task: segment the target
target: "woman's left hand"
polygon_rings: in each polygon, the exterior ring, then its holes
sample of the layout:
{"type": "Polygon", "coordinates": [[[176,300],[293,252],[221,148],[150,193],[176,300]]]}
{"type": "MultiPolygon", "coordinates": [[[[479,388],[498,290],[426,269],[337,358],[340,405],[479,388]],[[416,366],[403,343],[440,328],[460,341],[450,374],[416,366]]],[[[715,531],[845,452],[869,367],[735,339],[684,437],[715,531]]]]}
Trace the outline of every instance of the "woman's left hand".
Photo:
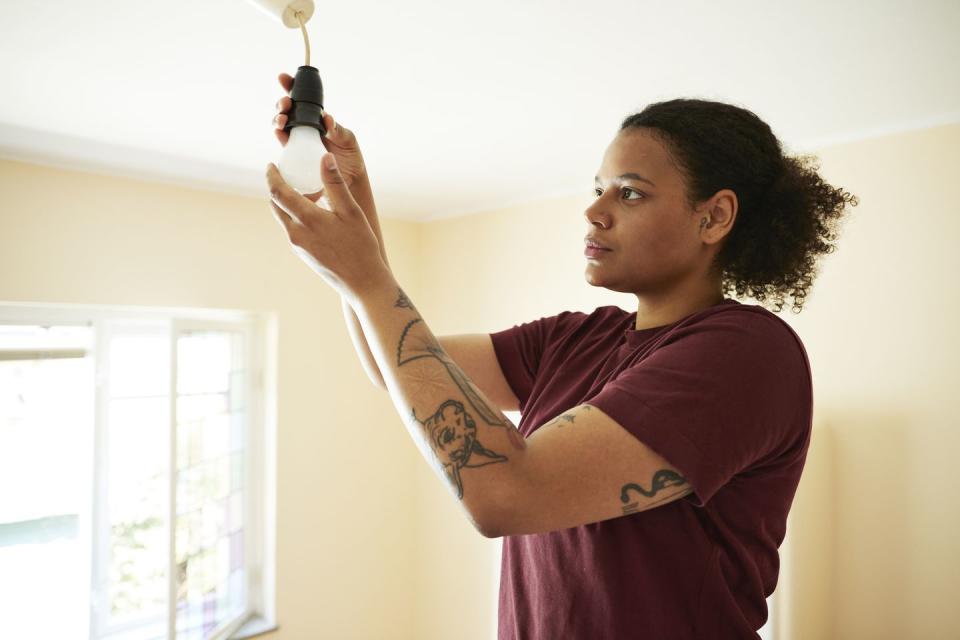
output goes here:
{"type": "Polygon", "coordinates": [[[285,182],[274,164],[268,165],[266,177],[271,196],[271,206],[275,216],[285,229],[295,252],[316,272],[350,302],[355,300],[366,287],[376,284],[379,279],[392,276],[380,253],[379,243],[363,212],[351,194],[336,164],[332,153],[326,153],[322,159],[321,176],[332,211],[321,207],[297,192],[285,182]]]}

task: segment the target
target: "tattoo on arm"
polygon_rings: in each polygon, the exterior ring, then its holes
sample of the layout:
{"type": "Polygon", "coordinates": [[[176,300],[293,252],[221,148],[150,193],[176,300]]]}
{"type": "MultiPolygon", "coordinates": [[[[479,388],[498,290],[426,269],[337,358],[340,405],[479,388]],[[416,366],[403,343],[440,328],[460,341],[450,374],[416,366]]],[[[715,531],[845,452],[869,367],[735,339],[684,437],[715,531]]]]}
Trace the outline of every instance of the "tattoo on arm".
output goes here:
{"type": "MultiPolygon", "coordinates": [[[[653,477],[650,490],[644,489],[641,485],[634,483],[624,484],[621,490],[620,500],[624,505],[623,510],[624,514],[635,513],[639,507],[639,502],[630,503],[629,491],[633,490],[648,498],[654,496],[659,492],[668,487],[672,486],[687,485],[686,479],[676,472],[669,469],[663,469],[656,472],[653,477]]],[[[665,496],[664,499],[678,495],[675,493],[669,496],[665,496]]],[[[645,507],[652,506],[649,502],[645,507]]],[[[661,500],[653,505],[663,501],[661,500]]]]}
{"type": "Polygon", "coordinates": [[[561,428],[567,424],[571,424],[575,422],[576,415],[570,413],[565,413],[556,417],[552,420],[543,426],[550,426],[557,423],[557,428],[561,428]]]}
{"type": "MultiPolygon", "coordinates": [[[[417,359],[436,357],[434,353],[436,346],[432,342],[419,337],[411,338],[411,343],[418,342],[413,346],[405,345],[410,329],[416,324],[422,321],[419,317],[406,324],[402,331],[400,339],[397,346],[397,365],[401,366],[417,359]],[[418,355],[409,355],[411,352],[420,354],[418,355]],[[403,355],[406,347],[407,355],[403,355]]],[[[401,306],[398,302],[397,306],[401,306]]]]}
{"type": "Polygon", "coordinates": [[[446,353],[436,340],[416,334],[411,334],[410,330],[423,320],[418,318],[411,321],[404,327],[397,349],[397,365],[402,366],[414,361],[425,358],[432,358],[441,362],[447,370],[450,376],[467,398],[470,403],[487,424],[494,426],[509,426],[508,422],[504,420],[494,411],[488,407],[456,364],[446,353]]]}
{"type": "Polygon", "coordinates": [[[403,308],[407,308],[416,311],[416,310],[411,301],[401,289],[399,292],[399,297],[395,303],[395,307],[403,308]]]}
{"type": "MultiPolygon", "coordinates": [[[[402,332],[397,348],[397,363],[398,367],[423,358],[432,358],[438,360],[445,368],[448,374],[464,395],[477,414],[489,425],[507,429],[508,438],[515,449],[522,450],[526,447],[523,439],[511,423],[485,403],[478,392],[456,363],[448,355],[436,339],[417,333],[410,333],[416,324],[423,321],[418,317],[407,323],[402,332]]],[[[401,288],[395,306],[410,309],[416,313],[416,309],[401,288]]]]}
{"type": "Polygon", "coordinates": [[[463,498],[463,485],[460,470],[465,467],[478,467],[508,461],[507,457],[485,448],[477,439],[476,424],[461,402],[454,400],[444,401],[433,415],[420,422],[413,409],[412,418],[425,429],[432,449],[449,481],[456,488],[458,500],[463,498]]]}
{"type": "MultiPolygon", "coordinates": [[[[573,412],[568,412],[560,415],[544,425],[542,426],[549,426],[557,422],[557,428],[561,428],[567,424],[573,424],[577,416],[573,412]]],[[[588,405],[581,405],[580,408],[584,411],[588,411],[592,409],[592,407],[588,405]]]]}

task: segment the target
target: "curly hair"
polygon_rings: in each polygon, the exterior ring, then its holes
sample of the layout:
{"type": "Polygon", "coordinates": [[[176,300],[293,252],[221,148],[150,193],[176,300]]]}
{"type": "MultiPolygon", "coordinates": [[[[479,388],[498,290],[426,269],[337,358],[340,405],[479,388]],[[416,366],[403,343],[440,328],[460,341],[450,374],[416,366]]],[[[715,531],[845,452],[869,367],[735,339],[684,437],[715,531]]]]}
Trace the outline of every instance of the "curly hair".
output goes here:
{"type": "Polygon", "coordinates": [[[708,199],[721,189],[732,189],[737,195],[739,206],[734,225],[717,254],[713,268],[721,273],[723,293],[754,297],[759,303],[770,302],[775,312],[782,311],[787,295],[793,298],[792,311],[799,313],[817,272],[819,255],[833,253],[838,235],[838,226],[847,206],[857,206],[857,198],[845,190],[831,186],[818,174],[819,160],[813,155],[785,156],[781,144],[767,124],[751,111],[730,104],[696,99],[676,99],[647,105],[643,110],[624,119],[619,131],[631,128],[649,129],[660,139],[685,178],[687,198],[691,206],[708,199]]]}

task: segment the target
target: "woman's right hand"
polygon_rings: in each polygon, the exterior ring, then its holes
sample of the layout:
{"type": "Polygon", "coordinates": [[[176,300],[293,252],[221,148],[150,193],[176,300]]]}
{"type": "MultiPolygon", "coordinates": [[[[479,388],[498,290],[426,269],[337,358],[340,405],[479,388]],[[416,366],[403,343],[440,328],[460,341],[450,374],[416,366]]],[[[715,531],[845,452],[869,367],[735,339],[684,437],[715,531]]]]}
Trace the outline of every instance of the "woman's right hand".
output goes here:
{"type": "MultiPolygon", "coordinates": [[[[321,138],[324,147],[336,157],[337,163],[349,189],[364,213],[381,246],[381,256],[387,261],[383,240],[369,179],[363,157],[354,133],[348,129],[339,125],[329,113],[324,113],[323,120],[328,133],[321,138]]],[[[281,145],[286,145],[290,134],[284,131],[292,101],[289,95],[295,79],[288,74],[280,73],[278,80],[287,94],[276,103],[277,113],[273,119],[275,134],[281,145]]],[[[317,193],[306,196],[315,202],[324,197],[323,189],[317,193]]]]}
{"type": "MultiPolygon", "coordinates": [[[[366,177],[366,167],[356,138],[352,131],[336,123],[330,113],[324,113],[323,120],[328,133],[321,139],[327,151],[334,154],[341,172],[349,187],[357,180],[366,177]]],[[[288,113],[292,105],[292,101],[289,95],[295,79],[287,73],[281,73],[278,78],[281,85],[287,93],[277,103],[277,113],[274,118],[275,133],[281,145],[286,145],[289,138],[289,133],[283,129],[287,125],[288,113]]]]}

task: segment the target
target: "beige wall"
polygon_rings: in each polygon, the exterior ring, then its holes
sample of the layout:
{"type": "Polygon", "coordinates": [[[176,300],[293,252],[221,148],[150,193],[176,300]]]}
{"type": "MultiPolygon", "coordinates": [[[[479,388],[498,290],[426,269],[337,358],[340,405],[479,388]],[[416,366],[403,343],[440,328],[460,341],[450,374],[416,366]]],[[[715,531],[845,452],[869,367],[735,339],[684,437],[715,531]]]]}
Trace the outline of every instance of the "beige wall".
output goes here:
{"type": "MultiPolygon", "coordinates": [[[[356,361],[341,319],[338,298],[291,253],[262,201],[2,161],[0,168],[0,300],[218,307],[277,311],[280,322],[278,477],[278,592],[281,629],[273,638],[447,638],[488,640],[494,636],[494,561],[497,543],[477,535],[409,441],[388,397],[373,390],[356,361]]],[[[960,425],[948,402],[957,380],[958,259],[952,245],[960,230],[960,124],[831,147],[821,153],[824,175],[861,197],[801,314],[780,313],[803,337],[814,369],[816,430],[786,542],[778,623],[788,639],[956,638],[960,612],[954,604],[960,585],[960,514],[954,494],[960,487],[960,425]]],[[[488,332],[565,309],[590,310],[602,303],[634,308],[632,297],[591,288],[583,280],[586,194],[420,225],[386,219],[384,231],[393,268],[435,333],[488,332]]]]}
{"type": "MultiPolygon", "coordinates": [[[[960,514],[956,494],[960,486],[960,421],[952,399],[958,384],[960,289],[955,282],[960,266],[955,244],[960,232],[960,124],[839,146],[822,153],[825,175],[861,195],[861,203],[847,227],[836,254],[827,258],[808,311],[788,319],[804,339],[814,368],[817,416],[829,432],[823,447],[829,451],[828,474],[804,484],[801,508],[795,515],[798,537],[793,560],[797,581],[805,564],[816,557],[817,546],[801,544],[802,534],[823,535],[822,528],[832,533],[829,601],[820,600],[818,621],[828,631],[818,637],[853,638],[957,638],[960,627],[960,609],[955,605],[960,586],[960,514]],[[832,477],[826,490],[816,483],[832,477]]],[[[803,630],[806,603],[818,602],[815,592],[799,593],[793,618],[803,630]]]]}

